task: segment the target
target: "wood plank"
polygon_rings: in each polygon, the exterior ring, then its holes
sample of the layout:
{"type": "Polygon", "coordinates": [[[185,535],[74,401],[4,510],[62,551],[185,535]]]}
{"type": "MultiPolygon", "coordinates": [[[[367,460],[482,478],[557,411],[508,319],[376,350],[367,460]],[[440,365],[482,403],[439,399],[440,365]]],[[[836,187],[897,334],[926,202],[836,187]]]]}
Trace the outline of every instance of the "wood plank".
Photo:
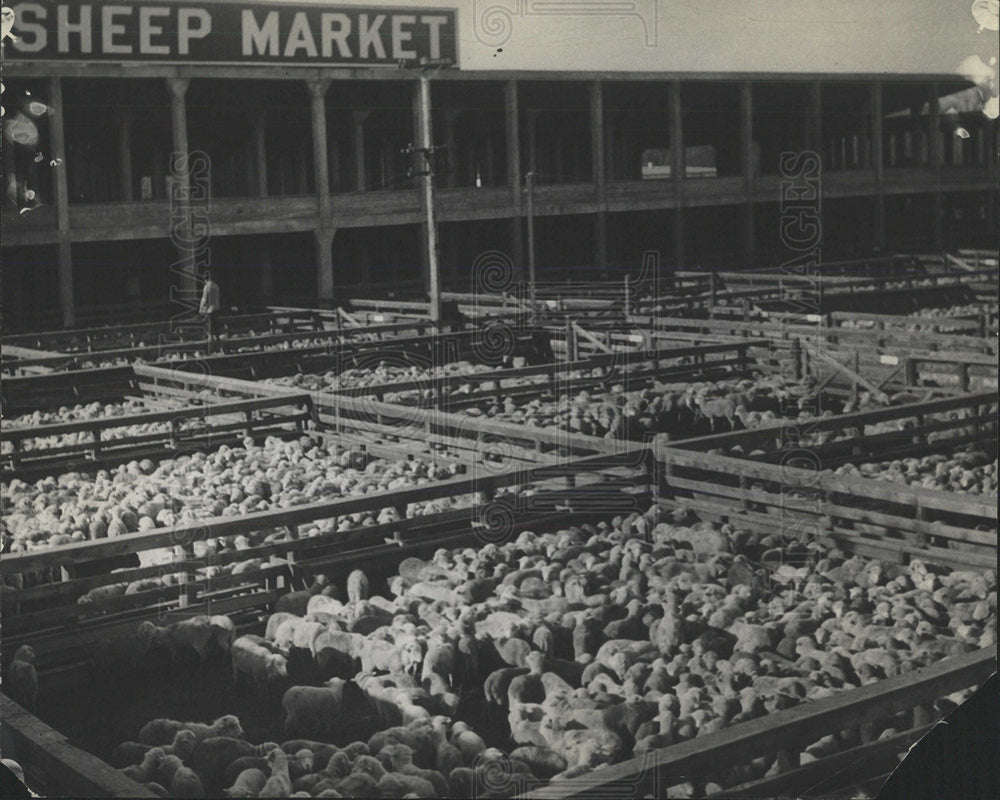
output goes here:
{"type": "Polygon", "coordinates": [[[28,775],[44,781],[48,796],[133,797],[156,797],[154,793],[104,762],[72,745],[63,736],[0,693],[0,721],[3,731],[5,757],[16,758],[28,775]]]}

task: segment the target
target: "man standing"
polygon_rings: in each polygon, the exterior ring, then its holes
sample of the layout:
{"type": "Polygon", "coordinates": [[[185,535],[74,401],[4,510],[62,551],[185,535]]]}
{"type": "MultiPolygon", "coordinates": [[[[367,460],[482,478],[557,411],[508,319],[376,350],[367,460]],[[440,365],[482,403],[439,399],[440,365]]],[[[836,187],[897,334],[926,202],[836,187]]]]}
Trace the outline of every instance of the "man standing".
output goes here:
{"type": "Polygon", "coordinates": [[[220,288],[212,279],[211,272],[206,269],[204,289],[200,305],[200,314],[205,317],[206,329],[206,336],[208,340],[208,351],[210,355],[214,348],[214,344],[218,338],[220,303],[220,288]]]}

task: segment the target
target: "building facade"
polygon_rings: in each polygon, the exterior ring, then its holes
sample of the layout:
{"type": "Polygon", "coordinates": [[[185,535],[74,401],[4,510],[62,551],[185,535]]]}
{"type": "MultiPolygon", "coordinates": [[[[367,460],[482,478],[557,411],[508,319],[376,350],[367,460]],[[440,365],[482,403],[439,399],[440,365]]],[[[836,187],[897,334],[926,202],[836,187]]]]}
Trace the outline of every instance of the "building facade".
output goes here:
{"type": "MultiPolygon", "coordinates": [[[[317,64],[290,58],[321,47],[314,35],[281,18],[281,39],[269,40],[263,11],[243,46],[276,56],[271,64],[178,56],[173,37],[154,38],[122,21],[114,36],[97,28],[98,3],[86,34],[76,10],[20,35],[37,48],[41,29],[50,40],[33,54],[6,49],[4,68],[6,109],[35,97],[50,108],[39,120],[38,147],[4,146],[3,309],[8,330],[46,318],[56,325],[85,322],[93,308],[163,304],[178,284],[178,181],[188,181],[186,214],[229,304],[419,293],[425,276],[424,201],[418,184],[425,162],[407,149],[422,146],[418,122],[420,73],[413,56],[449,52],[449,20],[438,23],[439,47],[415,24],[384,21],[384,42],[367,41],[374,63],[317,64]]],[[[976,112],[946,113],[940,99],[970,87],[949,75],[554,72],[467,70],[454,61],[430,72],[434,191],[443,286],[454,291],[473,291],[471,265],[485,254],[503,254],[518,270],[526,263],[527,172],[533,175],[531,194],[539,281],[611,276],[639,265],[644,251],[657,250],[664,265],[741,267],[779,264],[793,256],[781,236],[782,157],[809,151],[819,154],[824,257],[857,257],[887,251],[936,251],[955,246],[997,246],[997,123],[976,112]]],[[[339,40],[330,26],[321,45],[359,52],[359,40],[339,40]]],[[[186,22],[192,53],[199,28],[193,17],[186,22]]],[[[351,18],[354,33],[373,23],[351,18]]]]}

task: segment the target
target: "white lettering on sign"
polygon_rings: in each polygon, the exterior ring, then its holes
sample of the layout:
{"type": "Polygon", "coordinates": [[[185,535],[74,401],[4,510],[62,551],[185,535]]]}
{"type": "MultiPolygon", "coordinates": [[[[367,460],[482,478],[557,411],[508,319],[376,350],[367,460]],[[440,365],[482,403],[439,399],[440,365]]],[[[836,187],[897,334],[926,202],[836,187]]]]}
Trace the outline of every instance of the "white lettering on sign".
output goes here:
{"type": "Polygon", "coordinates": [[[392,17],[392,57],[395,59],[412,59],[418,57],[415,50],[403,50],[403,44],[412,40],[412,32],[403,30],[403,24],[412,25],[416,23],[416,17],[411,15],[397,15],[392,17]]]}
{"type": "Polygon", "coordinates": [[[346,40],[351,30],[351,23],[349,17],[344,13],[328,13],[321,14],[321,50],[324,58],[332,58],[332,43],[336,41],[340,57],[347,58],[351,57],[351,50],[346,40]],[[337,28],[333,29],[336,22],[337,28]]]}
{"type": "Polygon", "coordinates": [[[139,12],[139,49],[142,54],[161,54],[166,55],[170,53],[170,46],[153,44],[151,39],[164,33],[162,25],[154,23],[153,16],[164,17],[169,16],[170,9],[162,7],[140,7],[139,12]]]}
{"type": "Polygon", "coordinates": [[[69,7],[61,4],[57,9],[57,44],[59,52],[65,53],[70,51],[69,38],[71,33],[80,36],[80,53],[91,54],[93,45],[92,38],[92,10],[90,5],[81,6],[79,12],[79,18],[77,22],[70,22],[69,17],[69,7]]]}
{"type": "Polygon", "coordinates": [[[382,24],[385,20],[385,14],[378,14],[369,28],[367,14],[359,14],[359,58],[367,57],[369,48],[373,47],[375,51],[375,57],[384,59],[386,54],[379,31],[382,24]]]}
{"type": "Polygon", "coordinates": [[[304,48],[308,56],[314,57],[318,54],[306,13],[300,12],[295,14],[284,52],[284,57],[293,57],[300,48],[304,48]]]}
{"type": "Polygon", "coordinates": [[[189,44],[191,40],[205,38],[211,31],[211,17],[207,10],[201,9],[184,9],[178,11],[178,39],[179,53],[184,56],[189,54],[189,44]],[[198,20],[198,25],[192,24],[198,20]]]}
{"type": "Polygon", "coordinates": [[[133,9],[128,6],[115,5],[102,7],[102,52],[109,54],[132,54],[132,48],[131,44],[116,44],[114,40],[115,36],[124,34],[126,30],[125,24],[116,23],[115,18],[121,16],[130,16],[133,9]]]}
{"type": "Polygon", "coordinates": [[[243,55],[248,56],[256,54],[274,56],[278,54],[279,23],[277,11],[269,11],[262,26],[258,26],[254,12],[250,10],[244,10],[242,14],[243,48],[243,55]]]}
{"type": "Polygon", "coordinates": [[[429,40],[430,58],[435,59],[440,58],[441,45],[440,34],[440,28],[448,22],[448,17],[440,15],[432,15],[428,16],[421,16],[421,23],[429,27],[429,40]]]}
{"type": "Polygon", "coordinates": [[[47,19],[47,11],[40,3],[21,3],[16,8],[16,21],[14,26],[19,38],[18,47],[19,51],[32,53],[42,51],[47,45],[47,30],[39,21],[47,19]]]}

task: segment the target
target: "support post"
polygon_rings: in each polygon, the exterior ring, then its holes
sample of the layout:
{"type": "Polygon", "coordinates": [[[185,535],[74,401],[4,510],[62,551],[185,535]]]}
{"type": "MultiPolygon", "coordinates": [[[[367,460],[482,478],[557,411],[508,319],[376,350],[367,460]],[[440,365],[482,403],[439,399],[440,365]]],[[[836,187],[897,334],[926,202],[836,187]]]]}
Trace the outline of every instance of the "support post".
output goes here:
{"type": "Polygon", "coordinates": [[[591,172],[596,191],[598,209],[595,222],[595,259],[596,265],[602,276],[606,278],[607,268],[607,235],[604,128],[603,85],[601,81],[593,81],[590,85],[590,122],[591,144],[591,172]]]}
{"type": "Polygon", "coordinates": [[[58,280],[60,308],[64,327],[72,327],[75,323],[75,309],[72,260],[69,229],[68,190],[65,162],[65,138],[63,120],[64,119],[61,77],[52,77],[49,81],[49,99],[54,112],[50,127],[52,158],[60,160],[62,165],[54,170],[54,178],[58,235],[58,280]]]}
{"type": "Polygon", "coordinates": [[[812,82],[809,86],[808,119],[808,147],[822,157],[824,153],[822,133],[822,85],[818,82],[812,82]]]}
{"type": "Polygon", "coordinates": [[[755,260],[754,199],[753,125],[752,83],[745,81],[740,84],[740,102],[741,112],[740,116],[741,146],[744,188],[743,231],[743,249],[747,259],[752,264],[755,260]]]}
{"type": "Polygon", "coordinates": [[[940,126],[939,84],[933,82],[928,89],[928,100],[929,112],[928,123],[929,127],[928,134],[929,158],[930,165],[935,173],[932,200],[932,230],[933,246],[936,252],[941,252],[944,248],[943,221],[943,195],[941,185],[941,173],[943,162],[943,144],[940,126]]]}
{"type": "Polygon", "coordinates": [[[668,108],[669,114],[671,158],[671,172],[673,180],[674,205],[673,218],[673,240],[675,268],[682,269],[684,260],[684,239],[683,216],[686,170],[682,117],[681,82],[673,79],[669,84],[668,108]]]}
{"type": "Polygon", "coordinates": [[[441,318],[440,280],[437,247],[437,234],[435,217],[433,175],[433,144],[431,120],[431,96],[429,75],[425,72],[419,76],[419,147],[424,153],[424,166],[422,179],[423,195],[426,217],[426,225],[429,301],[429,317],[432,322],[439,323],[441,318]]]}
{"type": "Polygon", "coordinates": [[[119,112],[118,118],[119,136],[119,153],[120,189],[121,201],[132,202],[134,198],[132,165],[131,128],[133,120],[133,113],[129,110],[124,109],[119,112]]]}
{"type": "Polygon", "coordinates": [[[445,144],[449,168],[445,177],[445,185],[450,188],[454,187],[457,182],[457,170],[459,162],[459,156],[456,143],[455,132],[455,126],[457,119],[462,113],[460,109],[448,109],[444,111],[445,131],[445,144]]]}
{"type": "Polygon", "coordinates": [[[356,109],[351,112],[352,128],[352,147],[354,158],[355,187],[356,191],[366,191],[366,184],[365,151],[364,144],[364,123],[371,111],[367,109],[356,109]]]}
{"type": "Polygon", "coordinates": [[[883,252],[886,246],[885,207],[885,182],[883,152],[882,83],[877,81],[871,85],[871,144],[870,148],[872,169],[874,169],[876,182],[876,239],[878,247],[883,252]]]}
{"type": "Polygon", "coordinates": [[[529,279],[529,297],[531,309],[532,321],[534,321],[537,313],[536,304],[536,273],[535,250],[534,221],[534,172],[529,171],[526,176],[527,212],[528,261],[529,279]]]}
{"type": "Polygon", "coordinates": [[[518,83],[514,80],[508,80],[504,87],[505,109],[506,163],[506,178],[511,197],[511,223],[513,260],[517,274],[515,276],[517,280],[523,281],[523,246],[522,235],[521,164],[519,138],[518,83]]]}
{"type": "Polygon", "coordinates": [[[317,272],[317,286],[320,299],[332,299],[334,291],[332,256],[331,252],[333,233],[326,232],[332,227],[329,185],[328,148],[327,136],[325,95],[330,83],[329,79],[307,81],[307,87],[310,92],[313,154],[317,200],[317,241],[318,245],[317,272]]]}
{"type": "Polygon", "coordinates": [[[189,83],[189,79],[166,79],[171,99],[171,122],[173,151],[171,165],[171,176],[176,195],[179,199],[178,218],[182,219],[183,238],[191,245],[178,248],[181,259],[190,259],[189,268],[181,270],[181,291],[184,296],[197,302],[196,258],[190,250],[194,246],[190,202],[191,189],[188,168],[188,143],[186,113],[186,93],[189,83]]]}
{"type": "Polygon", "coordinates": [[[255,115],[253,124],[254,146],[256,169],[257,195],[262,198],[267,197],[268,191],[267,159],[266,148],[266,120],[267,112],[263,110],[255,115]]]}
{"type": "Polygon", "coordinates": [[[328,227],[316,228],[313,232],[316,245],[317,283],[318,294],[321,299],[328,300],[333,299],[333,291],[332,278],[333,274],[332,255],[332,245],[336,232],[336,228],[328,227]]]}

